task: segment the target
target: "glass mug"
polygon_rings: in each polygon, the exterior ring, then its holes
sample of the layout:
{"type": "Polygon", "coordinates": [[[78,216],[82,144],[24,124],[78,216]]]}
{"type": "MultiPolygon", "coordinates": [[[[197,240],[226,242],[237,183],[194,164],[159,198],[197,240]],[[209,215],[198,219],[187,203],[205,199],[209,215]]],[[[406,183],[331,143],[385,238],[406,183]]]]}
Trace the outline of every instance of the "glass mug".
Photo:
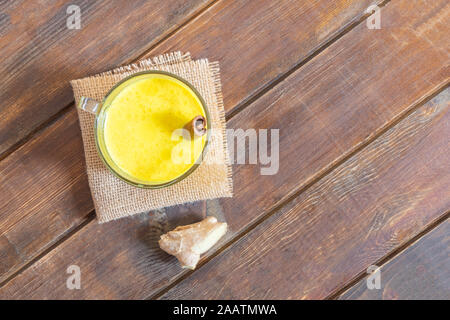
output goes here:
{"type": "MultiPolygon", "coordinates": [[[[109,91],[101,102],[99,102],[87,97],[81,97],[77,107],[95,115],[94,132],[96,147],[99,155],[106,167],[116,176],[127,183],[137,187],[154,189],[168,186],[178,182],[184,179],[192,173],[198,167],[206,152],[210,137],[210,130],[206,130],[211,123],[210,115],[205,102],[196,89],[187,81],[171,73],[160,71],[146,71],[137,73],[125,78],[119,82],[109,91]],[[205,117],[201,116],[203,123],[196,122],[198,117],[194,118],[192,125],[199,124],[206,134],[201,137],[202,141],[201,151],[199,157],[192,163],[188,169],[181,174],[173,177],[166,181],[152,181],[144,180],[124,170],[116,163],[108,150],[107,142],[105,138],[105,126],[107,121],[109,109],[115,98],[125,89],[139,81],[148,79],[164,79],[173,81],[189,92],[196,99],[202,110],[205,117]]],[[[196,140],[196,137],[191,138],[196,140]]]]}

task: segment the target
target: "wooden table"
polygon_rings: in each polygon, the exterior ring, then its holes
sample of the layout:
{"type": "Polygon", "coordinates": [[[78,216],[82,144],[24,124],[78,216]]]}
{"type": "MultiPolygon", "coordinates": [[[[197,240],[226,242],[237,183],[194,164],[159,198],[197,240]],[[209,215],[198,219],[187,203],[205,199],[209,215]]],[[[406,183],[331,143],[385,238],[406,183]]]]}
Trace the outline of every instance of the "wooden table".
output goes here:
{"type": "Polygon", "coordinates": [[[0,299],[74,299],[274,298],[278,299],[339,298],[450,298],[449,217],[450,201],[450,68],[450,3],[446,0],[399,0],[231,1],[227,0],[115,1],[14,1],[0,1],[0,299]],[[81,136],[69,81],[154,55],[177,50],[191,53],[193,57],[220,61],[227,122],[229,128],[280,128],[280,169],[275,176],[260,175],[260,165],[233,165],[234,197],[179,206],[146,213],[101,225],[97,223],[86,176],[81,136]],[[158,249],[158,236],[178,225],[197,221],[206,215],[214,215],[230,224],[226,238],[203,257],[196,271],[181,270],[176,259],[158,249]],[[368,266],[381,266],[381,289],[369,290],[366,284],[368,266]],[[69,290],[66,285],[70,265],[81,267],[81,289],[69,290]],[[79,5],[81,13],[81,29],[67,28],[68,5],[79,5]],[[372,4],[380,7],[381,29],[369,28],[367,8],[372,4]]]}

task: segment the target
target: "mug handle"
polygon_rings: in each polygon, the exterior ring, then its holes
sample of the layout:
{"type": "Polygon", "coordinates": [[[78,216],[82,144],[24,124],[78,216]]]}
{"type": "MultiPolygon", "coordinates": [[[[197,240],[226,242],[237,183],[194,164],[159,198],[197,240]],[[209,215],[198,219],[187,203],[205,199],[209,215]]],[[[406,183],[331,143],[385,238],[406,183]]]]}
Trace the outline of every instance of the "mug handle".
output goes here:
{"type": "Polygon", "coordinates": [[[82,96],[80,99],[80,100],[77,107],[80,109],[93,114],[97,115],[100,109],[101,105],[101,103],[93,99],[86,97],[82,96]]]}

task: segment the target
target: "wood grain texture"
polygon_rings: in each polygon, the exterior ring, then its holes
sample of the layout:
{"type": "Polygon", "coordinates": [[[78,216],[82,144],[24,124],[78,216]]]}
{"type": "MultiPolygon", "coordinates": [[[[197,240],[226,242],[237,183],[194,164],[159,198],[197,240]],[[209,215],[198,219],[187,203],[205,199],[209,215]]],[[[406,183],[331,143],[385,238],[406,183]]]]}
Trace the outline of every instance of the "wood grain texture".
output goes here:
{"type": "Polygon", "coordinates": [[[382,257],[412,237],[450,208],[450,164],[448,160],[450,128],[450,89],[419,109],[382,135],[361,152],[352,157],[291,202],[164,295],[164,299],[316,299],[325,298],[382,257]]]}
{"type": "MultiPolygon", "coordinates": [[[[91,223],[77,233],[75,241],[67,241],[53,250],[36,264],[56,258],[58,266],[53,270],[56,281],[54,290],[41,292],[37,296],[41,299],[64,299],[68,293],[73,299],[98,299],[105,296],[111,299],[119,299],[124,297],[133,298],[144,296],[156,286],[166,286],[171,281],[165,275],[167,266],[174,264],[173,257],[160,250],[157,242],[161,234],[168,232],[177,226],[199,221],[205,217],[206,208],[202,202],[177,208],[169,208],[141,214],[102,225],[91,223]],[[65,283],[68,276],[67,269],[71,265],[76,265],[80,267],[82,274],[82,290],[68,290],[65,283]],[[124,273],[134,275],[125,286],[119,281],[115,281],[116,277],[120,279],[124,273]],[[105,250],[106,246],[113,246],[116,250],[105,250]],[[95,283],[96,289],[84,290],[90,287],[95,283]],[[148,282],[149,271],[152,275],[152,280],[148,282]],[[100,261],[107,262],[104,266],[100,261]],[[61,255],[65,257],[61,261],[61,255]]],[[[35,269],[31,274],[30,283],[25,287],[45,287],[49,274],[42,274],[40,270],[35,269]]],[[[0,295],[0,299],[8,299],[15,298],[14,291],[18,290],[18,282],[13,281],[8,283],[0,295]]]]}
{"type": "Polygon", "coordinates": [[[3,280],[18,268],[51,245],[68,231],[81,223],[92,209],[93,205],[85,172],[83,150],[79,126],[75,109],[41,133],[37,139],[32,140],[5,159],[0,164],[0,227],[1,233],[0,252],[11,251],[0,260],[0,279],[3,280]]]}
{"type": "Polygon", "coordinates": [[[3,1],[0,5],[0,57],[2,57],[0,65],[0,102],[0,154],[35,130],[42,123],[50,118],[73,101],[73,95],[68,80],[107,70],[135,58],[202,8],[207,4],[208,0],[134,1],[110,1],[60,0],[58,1],[3,1]],[[66,10],[69,5],[79,5],[81,12],[81,30],[69,30],[65,24],[68,17],[66,10]]]}
{"type": "Polygon", "coordinates": [[[222,1],[209,8],[204,14],[193,23],[186,26],[178,33],[168,39],[149,53],[149,56],[175,50],[189,51],[195,57],[207,57],[213,61],[220,61],[225,108],[230,111],[283,75],[352,23],[364,16],[366,8],[374,4],[379,4],[383,1],[377,0],[292,1],[289,0],[277,1],[266,0],[254,1],[238,0],[240,1],[222,1]]]}
{"type": "MultiPolygon", "coordinates": [[[[260,176],[258,166],[234,166],[235,198],[206,202],[206,213],[220,216],[228,222],[231,230],[224,242],[239,234],[254,221],[274,208],[372,136],[408,110],[418,101],[448,80],[448,54],[442,51],[442,36],[449,27],[441,22],[448,12],[444,1],[434,1],[434,6],[424,5],[421,16],[416,16],[417,8],[405,0],[396,2],[383,9],[383,20],[391,26],[383,30],[368,30],[365,25],[361,25],[289,77],[273,90],[234,117],[228,124],[230,128],[282,128],[280,139],[280,172],[274,176],[260,176]],[[416,29],[432,25],[419,36],[416,29]]],[[[328,198],[320,192],[312,195],[308,193],[290,205],[297,209],[296,204],[309,195],[311,208],[327,205],[325,214],[298,215],[296,209],[289,217],[302,217],[310,220],[292,224],[284,237],[270,231],[272,241],[289,239],[292,228],[307,228],[307,256],[317,252],[312,250],[317,240],[335,243],[337,236],[345,240],[346,232],[353,237],[365,235],[366,227],[372,226],[373,230],[364,252],[341,247],[343,256],[355,258],[355,264],[340,260],[333,264],[334,254],[326,258],[336,268],[327,276],[337,281],[314,284],[304,296],[323,296],[358,273],[364,264],[387,252],[416,233],[443,209],[442,185],[446,176],[435,174],[436,167],[442,166],[442,153],[448,145],[442,146],[442,139],[432,145],[417,147],[416,134],[421,127],[413,127],[417,131],[407,131],[412,137],[397,141],[389,153],[372,151],[371,157],[383,159],[393,155],[402,159],[407,154],[413,162],[420,149],[432,156],[429,170],[417,163],[413,170],[427,175],[416,187],[411,179],[406,160],[395,166],[394,159],[381,169],[378,162],[354,176],[346,175],[345,183],[340,182],[328,198]],[[339,203],[337,196],[347,199],[345,211],[328,210],[339,203]],[[398,176],[398,183],[383,183],[385,171],[398,176]],[[361,225],[351,223],[362,212],[370,218],[361,225]],[[373,201],[360,205],[351,199],[355,191],[362,200],[373,201]],[[414,219],[410,221],[404,211],[414,208],[414,219]],[[432,206],[428,202],[434,195],[437,199],[432,206]],[[393,197],[391,190],[401,192],[393,197]],[[392,212],[400,214],[391,219],[392,212]],[[348,226],[341,225],[350,220],[348,226]]],[[[146,245],[138,234],[138,230],[145,232],[151,219],[134,218],[102,225],[92,222],[0,289],[0,297],[29,298],[144,298],[152,295],[185,273],[178,265],[175,259],[161,256],[154,242],[146,245]],[[66,268],[74,263],[81,267],[87,280],[83,282],[83,291],[65,290],[66,268]],[[134,285],[137,278],[140,285],[134,285]]],[[[274,273],[281,264],[294,269],[293,263],[308,262],[300,269],[305,273],[319,271],[326,266],[315,268],[313,259],[300,260],[293,249],[285,249],[281,246],[276,251],[287,255],[281,260],[273,260],[262,267],[274,273]],[[274,261],[280,261],[275,268],[269,268],[274,261]]],[[[425,128],[438,127],[446,131],[435,112],[430,112],[425,128]]],[[[215,279],[217,285],[227,285],[223,276],[215,279]]],[[[172,208],[182,215],[184,206],[172,208]]],[[[244,274],[251,272],[250,268],[240,271],[244,274]]],[[[257,248],[250,252],[257,254],[261,250],[257,248]]],[[[298,231],[291,237],[300,236],[298,231]]],[[[284,291],[279,296],[288,296],[284,291]]]]}
{"type": "MultiPolygon", "coordinates": [[[[14,183],[0,184],[0,207],[2,211],[0,222],[0,232],[6,239],[0,246],[0,250],[16,252],[3,262],[0,274],[0,283],[30,260],[77,226],[94,209],[91,198],[87,191],[87,181],[84,170],[82,145],[75,110],[70,110],[68,114],[45,130],[9,157],[8,161],[3,164],[5,169],[19,165],[23,158],[34,159],[28,167],[40,169],[24,171],[16,170],[2,181],[14,181],[14,183]],[[22,188],[21,181],[29,181],[34,176],[39,185],[28,188],[22,188]],[[56,224],[48,217],[54,217],[59,215],[65,216],[65,224],[56,224]],[[59,161],[68,157],[70,161],[65,165],[71,168],[69,175],[59,161]],[[11,203],[10,198],[20,189],[20,198],[11,203]],[[50,175],[48,170],[40,170],[44,167],[51,167],[54,171],[50,175]],[[39,162],[42,156],[46,154],[45,161],[39,162]],[[34,237],[27,237],[31,232],[34,237]],[[24,211],[27,219],[23,219],[24,211]],[[78,203],[78,208],[73,206],[78,203]]],[[[295,11],[301,17],[311,16],[315,17],[308,27],[314,29],[314,23],[323,23],[321,28],[330,29],[329,37],[338,28],[342,29],[351,21],[362,15],[359,5],[348,3],[330,6],[328,1],[320,1],[321,5],[313,10],[308,7],[301,7],[305,12],[299,12],[294,2],[290,2],[291,6],[283,5],[277,12],[284,16],[288,15],[287,11],[295,11]],[[328,15],[328,24],[319,20],[328,15]],[[338,21],[343,24],[337,26],[338,21]]],[[[233,19],[234,27],[242,31],[245,27],[253,29],[269,30],[266,21],[273,18],[271,11],[263,10],[254,15],[251,23],[245,19],[233,19]]],[[[294,47],[302,49],[299,56],[292,55],[288,56],[292,64],[304,58],[304,54],[328,37],[316,38],[311,34],[294,47]]],[[[215,20],[210,18],[212,13],[208,11],[199,17],[192,23],[201,25],[204,29],[209,25],[213,28],[215,20]]],[[[266,43],[265,50],[277,50],[278,56],[272,59],[288,59],[282,56],[285,52],[275,46],[271,47],[266,43]]],[[[274,66],[267,68],[275,62],[259,58],[264,65],[263,69],[272,75],[274,66]]],[[[205,36],[203,33],[197,34],[187,28],[180,31],[185,37],[205,36]]],[[[247,66],[245,70],[261,70],[256,60],[247,66]]],[[[243,43],[238,46],[243,47],[248,40],[244,37],[234,40],[234,44],[243,43]]],[[[224,11],[229,10],[227,6],[213,14],[231,16],[224,11]]],[[[224,68],[230,80],[233,76],[231,72],[240,73],[236,70],[224,68]]],[[[285,19],[278,19],[271,24],[272,28],[277,23],[283,24],[285,19]]],[[[239,52],[234,52],[234,59],[239,61],[239,52]]],[[[247,84],[247,90],[256,91],[257,87],[251,88],[247,84]]],[[[263,82],[252,82],[256,86],[261,86],[263,82]]],[[[285,72],[289,65],[282,69],[276,72],[285,72]]],[[[178,268],[174,265],[173,273],[177,274],[178,268]]],[[[297,24],[298,32],[302,31],[301,25],[297,24]]],[[[180,209],[180,216],[184,210],[180,209]]],[[[229,90],[235,90],[232,86],[229,90]]]]}
{"type": "Polygon", "coordinates": [[[412,300],[416,299],[425,300],[450,300],[450,294],[450,221],[446,220],[433,230],[421,238],[415,243],[388,262],[380,267],[381,281],[381,289],[368,290],[366,282],[366,278],[363,279],[341,295],[340,299],[345,300],[351,299],[372,300],[412,300]]]}
{"type": "Polygon", "coordinates": [[[233,174],[234,186],[234,198],[220,201],[231,230],[238,232],[275,207],[374,136],[408,110],[412,105],[448,82],[450,56],[442,50],[442,36],[450,28],[439,21],[450,14],[450,6],[445,7],[446,1],[434,2],[436,7],[430,7],[424,3],[423,15],[416,15],[417,5],[413,6],[407,1],[398,1],[385,7],[382,11],[384,23],[389,27],[379,30],[368,30],[363,23],[337,42],[229,121],[227,126],[231,128],[280,128],[280,164],[278,173],[271,176],[260,175],[260,165],[235,165],[233,174]],[[411,26],[422,26],[431,24],[435,27],[419,37],[411,26]]]}

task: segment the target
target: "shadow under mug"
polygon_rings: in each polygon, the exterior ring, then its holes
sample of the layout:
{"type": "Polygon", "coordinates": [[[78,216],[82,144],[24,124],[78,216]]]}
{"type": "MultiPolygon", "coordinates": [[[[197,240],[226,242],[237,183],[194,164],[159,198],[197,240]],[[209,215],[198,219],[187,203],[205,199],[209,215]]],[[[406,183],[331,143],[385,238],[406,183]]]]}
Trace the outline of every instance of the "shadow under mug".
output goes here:
{"type": "Polygon", "coordinates": [[[190,175],[199,165],[206,153],[210,137],[210,130],[207,130],[206,139],[201,153],[199,157],[185,173],[167,182],[155,184],[147,181],[140,180],[124,171],[114,162],[107,149],[104,134],[104,127],[108,109],[114,99],[123,89],[137,81],[156,77],[169,79],[176,82],[194,94],[200,102],[205,114],[208,128],[210,128],[211,120],[210,115],[204,100],[195,88],[188,81],[168,72],[152,70],[153,71],[145,71],[136,73],[123,79],[119,82],[109,91],[101,102],[95,100],[87,97],[81,97],[77,107],[95,115],[94,130],[95,142],[98,153],[105,166],[117,177],[123,181],[136,187],[155,189],[165,187],[181,181],[190,175]]]}

